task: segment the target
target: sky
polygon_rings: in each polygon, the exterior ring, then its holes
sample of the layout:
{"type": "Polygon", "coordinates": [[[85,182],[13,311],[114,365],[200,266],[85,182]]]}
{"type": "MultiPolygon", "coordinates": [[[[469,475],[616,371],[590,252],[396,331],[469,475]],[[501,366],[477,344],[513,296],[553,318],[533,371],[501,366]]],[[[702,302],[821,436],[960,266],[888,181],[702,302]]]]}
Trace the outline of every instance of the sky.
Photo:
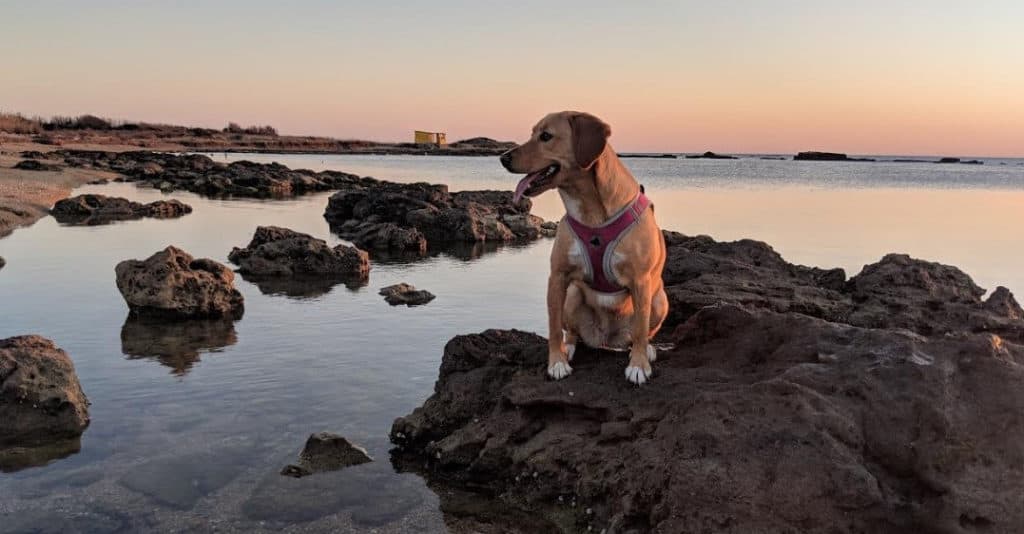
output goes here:
{"type": "Polygon", "coordinates": [[[787,154],[802,150],[827,150],[859,154],[1024,156],[1024,3],[1017,0],[763,1],[467,1],[395,2],[294,1],[0,0],[0,110],[47,116],[89,113],[118,119],[222,127],[228,122],[275,125],[282,133],[410,142],[414,128],[447,132],[449,140],[481,135],[506,140],[524,140],[535,122],[547,112],[568,109],[590,111],[612,124],[612,144],[620,151],[703,151],[787,154]]]}

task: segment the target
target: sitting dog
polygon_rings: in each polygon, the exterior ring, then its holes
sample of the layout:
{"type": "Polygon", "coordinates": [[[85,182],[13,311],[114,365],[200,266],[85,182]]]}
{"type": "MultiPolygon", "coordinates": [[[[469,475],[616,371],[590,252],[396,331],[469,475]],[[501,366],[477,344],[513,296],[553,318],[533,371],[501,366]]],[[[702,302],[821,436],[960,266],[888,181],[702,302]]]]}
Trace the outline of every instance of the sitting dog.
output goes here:
{"type": "Polygon", "coordinates": [[[500,161],[509,172],[527,175],[516,185],[515,202],[523,196],[533,197],[552,189],[557,189],[564,203],[566,215],[559,224],[551,254],[547,298],[549,337],[548,375],[557,380],[568,376],[572,370],[570,363],[579,341],[596,348],[629,349],[629,362],[624,374],[628,380],[639,385],[651,378],[656,352],[650,341],[659,329],[668,312],[668,300],[663,286],[662,271],[667,256],[664,238],[655,220],[653,207],[638,183],[622,163],[608,142],[610,127],[594,115],[568,111],[547,115],[534,126],[530,140],[500,156],[500,161]]]}

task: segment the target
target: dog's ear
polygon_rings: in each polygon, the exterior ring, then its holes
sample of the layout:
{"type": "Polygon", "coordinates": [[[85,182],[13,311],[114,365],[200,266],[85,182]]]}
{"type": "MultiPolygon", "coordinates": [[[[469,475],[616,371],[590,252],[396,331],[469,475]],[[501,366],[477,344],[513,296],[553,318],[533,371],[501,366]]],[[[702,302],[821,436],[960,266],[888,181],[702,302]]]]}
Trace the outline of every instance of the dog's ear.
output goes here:
{"type": "Polygon", "coordinates": [[[574,141],[574,152],[577,163],[584,169],[590,169],[607,146],[607,138],[611,135],[610,127],[600,119],[588,113],[574,113],[569,118],[571,128],[574,141]]]}

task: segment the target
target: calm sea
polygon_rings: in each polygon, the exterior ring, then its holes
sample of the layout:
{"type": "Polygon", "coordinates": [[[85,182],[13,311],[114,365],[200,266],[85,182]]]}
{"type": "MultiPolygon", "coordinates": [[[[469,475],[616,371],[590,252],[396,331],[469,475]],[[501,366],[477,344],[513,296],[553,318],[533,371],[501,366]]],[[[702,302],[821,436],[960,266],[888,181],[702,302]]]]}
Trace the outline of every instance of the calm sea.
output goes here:
{"type": "MultiPolygon", "coordinates": [[[[550,241],[483,251],[452,251],[409,263],[374,263],[367,287],[261,287],[239,278],[237,284],[246,299],[246,315],[231,328],[133,327],[124,323],[128,311],[114,284],[114,264],[126,258],[144,258],[169,244],[225,262],[231,247],[246,245],[257,225],[285,226],[336,242],[322,217],[328,194],[285,201],[223,201],[173,193],[196,209],[191,215],[172,221],[143,220],[99,227],[62,227],[49,217],[0,241],[0,253],[9,263],[0,273],[0,338],[33,332],[51,338],[71,355],[91,405],[92,424],[81,440],[81,452],[43,466],[0,474],[0,531],[119,531],[158,530],[444,531],[445,526],[436,495],[415,475],[395,474],[389,462],[387,433],[394,418],[409,413],[431,393],[444,343],[454,335],[496,327],[543,331],[545,270],[550,241]],[[277,473],[295,459],[309,433],[334,430],[365,446],[376,461],[336,473],[293,480],[277,473]],[[376,292],[380,287],[403,281],[433,291],[438,299],[419,308],[390,308],[376,292]]],[[[850,163],[775,161],[750,157],[737,160],[627,159],[627,164],[652,196],[662,228],[728,240],[748,237],[767,241],[788,260],[807,265],[845,268],[849,275],[891,251],[960,266],[987,290],[1003,284],[1024,296],[1024,160],[986,159],[984,165],[876,162],[850,163]]],[[[394,181],[430,181],[450,184],[452,189],[512,188],[517,178],[504,172],[493,157],[212,155],[217,161],[248,159],[314,169],[337,169],[394,181]]],[[[168,195],[124,183],[80,189],[149,202],[168,195]]],[[[552,220],[562,215],[558,195],[550,193],[535,200],[535,213],[552,220]]]]}

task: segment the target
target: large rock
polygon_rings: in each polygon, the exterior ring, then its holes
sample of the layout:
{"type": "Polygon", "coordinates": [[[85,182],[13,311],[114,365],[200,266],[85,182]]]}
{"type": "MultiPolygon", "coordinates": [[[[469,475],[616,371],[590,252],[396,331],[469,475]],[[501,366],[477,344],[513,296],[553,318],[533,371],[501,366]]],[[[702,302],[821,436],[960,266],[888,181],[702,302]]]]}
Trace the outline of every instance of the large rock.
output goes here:
{"type": "Polygon", "coordinates": [[[169,246],[145,260],[127,260],[118,264],[115,269],[117,286],[134,316],[148,318],[184,319],[189,318],[240,318],[244,311],[243,296],[234,286],[234,273],[227,267],[211,259],[196,259],[187,253],[173,246],[169,246]]]}
{"type": "Polygon", "coordinates": [[[789,265],[767,245],[753,241],[725,243],[667,233],[669,258],[664,276],[674,312],[666,324],[652,382],[639,390],[622,379],[623,356],[582,347],[575,353],[573,377],[557,382],[545,379],[546,341],[535,334],[497,330],[454,338],[446,346],[433,396],[411,414],[395,421],[391,435],[397,468],[423,473],[436,487],[445,510],[450,486],[498,495],[506,506],[522,508],[547,524],[533,529],[626,532],[1024,532],[1024,451],[1019,444],[1024,438],[1024,326],[1019,305],[1004,288],[985,299],[969,277],[951,267],[891,254],[847,282],[841,272],[789,265]]]}
{"type": "Polygon", "coordinates": [[[9,338],[0,340],[0,447],[30,447],[50,444],[57,441],[78,438],[89,424],[88,401],[80,386],[73,364],[66,353],[49,340],[38,336],[29,335],[9,338]]]}
{"type": "Polygon", "coordinates": [[[335,232],[364,248],[426,251],[427,245],[460,242],[502,242],[534,239],[550,233],[543,228],[543,219],[529,214],[531,205],[528,199],[514,204],[512,191],[469,191],[450,193],[446,186],[423,183],[403,184],[383,182],[353,186],[332,195],[324,215],[335,232]]]}
{"type": "Polygon", "coordinates": [[[34,159],[27,159],[21,161],[14,165],[14,169],[34,171],[59,171],[63,168],[58,165],[43,163],[34,159]]]}
{"type": "Polygon", "coordinates": [[[192,212],[192,207],[177,200],[160,200],[147,204],[143,204],[122,198],[95,194],[86,194],[59,200],[50,212],[61,224],[92,225],[105,224],[116,221],[140,219],[145,217],[160,218],[173,218],[180,217],[192,212]]]}
{"type": "Polygon", "coordinates": [[[262,226],[257,228],[251,241],[246,248],[234,248],[228,256],[229,260],[239,266],[238,272],[257,277],[328,277],[340,279],[366,279],[370,269],[368,253],[355,247],[339,245],[332,248],[323,240],[285,228],[269,226],[262,226]]]}

